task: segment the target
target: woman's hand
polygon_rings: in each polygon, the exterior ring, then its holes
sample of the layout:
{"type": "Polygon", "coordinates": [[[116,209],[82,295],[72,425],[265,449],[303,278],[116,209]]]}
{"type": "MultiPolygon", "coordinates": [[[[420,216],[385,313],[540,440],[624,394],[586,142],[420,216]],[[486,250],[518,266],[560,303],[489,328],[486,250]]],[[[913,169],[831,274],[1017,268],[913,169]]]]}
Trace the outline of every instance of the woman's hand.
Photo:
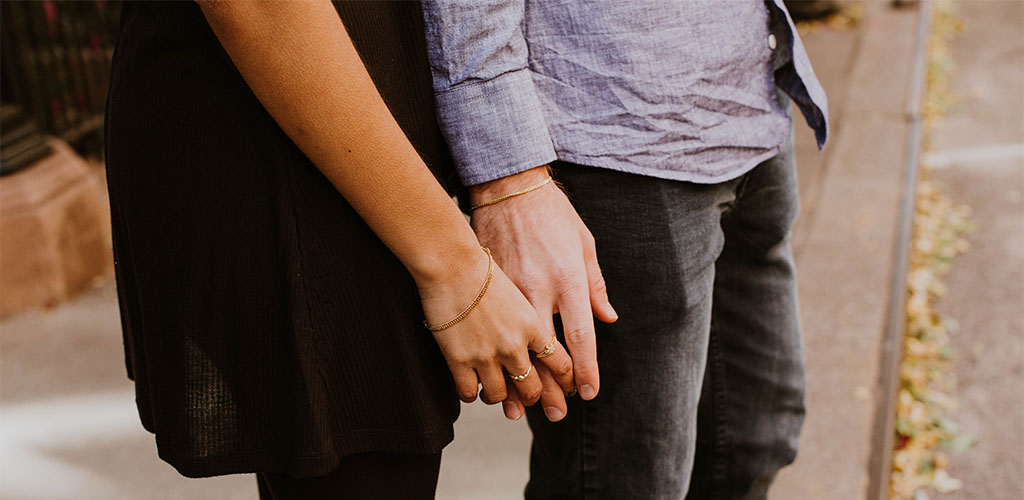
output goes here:
{"type": "MultiPolygon", "coordinates": [[[[485,279],[488,261],[466,219],[434,177],[393,117],[374,85],[331,2],[198,1],[216,36],[257,98],[282,129],[330,181],[410,272],[418,285],[429,324],[441,324],[454,318],[472,302],[485,279]]],[[[508,396],[504,374],[521,375],[531,368],[529,350],[541,353],[551,338],[527,300],[495,264],[491,287],[478,305],[462,322],[434,334],[451,368],[461,399],[474,401],[479,382],[484,384],[483,400],[493,405],[508,396]]],[[[554,355],[540,359],[567,392],[573,388],[572,362],[561,346],[554,355]]],[[[535,369],[528,378],[515,382],[525,403],[534,403],[542,389],[535,369]]]]}
{"type": "MultiPolygon", "coordinates": [[[[534,308],[497,265],[493,264],[491,280],[488,289],[478,304],[463,320],[444,330],[432,332],[450,367],[460,399],[469,403],[476,399],[478,384],[483,383],[481,398],[488,405],[506,400],[509,392],[506,382],[506,373],[525,404],[532,405],[541,397],[542,386],[537,370],[531,367],[531,352],[542,352],[552,339],[534,308]],[[530,372],[522,382],[510,378],[530,372]]],[[[479,292],[485,280],[490,259],[485,252],[479,250],[478,257],[470,264],[454,270],[447,278],[439,282],[427,283],[417,282],[428,324],[440,325],[456,317],[470,304],[479,292]]],[[[551,373],[565,393],[574,388],[571,358],[559,343],[553,355],[536,359],[551,373]]]]}

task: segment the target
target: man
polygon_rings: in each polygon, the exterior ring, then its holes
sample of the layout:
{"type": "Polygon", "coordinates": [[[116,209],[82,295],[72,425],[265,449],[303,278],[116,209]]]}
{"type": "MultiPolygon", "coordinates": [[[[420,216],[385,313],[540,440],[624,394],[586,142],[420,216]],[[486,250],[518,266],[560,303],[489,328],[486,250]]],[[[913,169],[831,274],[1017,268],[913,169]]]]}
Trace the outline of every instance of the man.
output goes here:
{"type": "MultiPolygon", "coordinates": [[[[798,208],[789,100],[777,88],[794,100],[823,145],[827,134],[827,101],[781,0],[594,0],[425,0],[424,13],[438,115],[463,183],[470,187],[474,230],[541,315],[559,314],[564,342],[572,354],[578,395],[566,402],[540,363],[536,365],[546,385],[541,405],[526,411],[534,436],[526,498],[646,499],[763,498],[777,471],[794,459],[805,406],[804,364],[789,236],[798,208]],[[565,192],[545,183],[549,167],[565,192]]],[[[506,416],[518,419],[520,408],[513,390],[505,402],[506,416]]]]}

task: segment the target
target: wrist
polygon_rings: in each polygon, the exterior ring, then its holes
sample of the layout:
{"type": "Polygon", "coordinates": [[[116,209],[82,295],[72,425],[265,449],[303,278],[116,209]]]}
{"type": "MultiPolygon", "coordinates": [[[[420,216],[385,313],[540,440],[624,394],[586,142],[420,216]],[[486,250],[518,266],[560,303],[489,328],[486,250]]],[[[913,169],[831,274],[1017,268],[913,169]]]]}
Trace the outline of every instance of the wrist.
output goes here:
{"type": "Polygon", "coordinates": [[[453,245],[446,245],[428,253],[420,260],[406,265],[421,293],[446,286],[459,279],[460,274],[472,274],[479,266],[481,261],[486,268],[487,256],[474,236],[471,241],[459,242],[453,245]]]}
{"type": "Polygon", "coordinates": [[[537,184],[550,176],[550,168],[548,164],[487,182],[468,187],[469,192],[470,204],[475,205],[489,201],[524,189],[537,184]]]}

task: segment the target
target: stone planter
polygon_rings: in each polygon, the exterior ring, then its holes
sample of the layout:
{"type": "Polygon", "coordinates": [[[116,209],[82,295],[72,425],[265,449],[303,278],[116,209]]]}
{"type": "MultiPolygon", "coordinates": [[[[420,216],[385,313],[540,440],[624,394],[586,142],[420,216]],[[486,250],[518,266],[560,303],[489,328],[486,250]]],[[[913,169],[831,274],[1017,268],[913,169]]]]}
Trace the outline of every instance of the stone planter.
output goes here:
{"type": "Polygon", "coordinates": [[[108,199],[102,182],[83,159],[61,140],[50,138],[53,154],[20,171],[0,178],[0,318],[29,308],[53,306],[109,277],[113,273],[108,199]]]}

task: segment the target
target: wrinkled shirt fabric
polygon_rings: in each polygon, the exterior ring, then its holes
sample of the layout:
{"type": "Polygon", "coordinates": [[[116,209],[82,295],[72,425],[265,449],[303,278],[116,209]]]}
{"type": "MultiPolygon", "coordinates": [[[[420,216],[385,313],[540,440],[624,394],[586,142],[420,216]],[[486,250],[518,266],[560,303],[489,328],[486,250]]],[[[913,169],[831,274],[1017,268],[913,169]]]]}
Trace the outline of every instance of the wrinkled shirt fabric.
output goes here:
{"type": "Polygon", "coordinates": [[[791,131],[790,119],[776,97],[776,86],[791,97],[815,133],[819,147],[823,147],[828,131],[827,100],[782,0],[423,0],[425,30],[439,120],[464,185],[478,184],[559,160],[663,178],[710,184],[736,178],[778,152],[791,131]]]}

